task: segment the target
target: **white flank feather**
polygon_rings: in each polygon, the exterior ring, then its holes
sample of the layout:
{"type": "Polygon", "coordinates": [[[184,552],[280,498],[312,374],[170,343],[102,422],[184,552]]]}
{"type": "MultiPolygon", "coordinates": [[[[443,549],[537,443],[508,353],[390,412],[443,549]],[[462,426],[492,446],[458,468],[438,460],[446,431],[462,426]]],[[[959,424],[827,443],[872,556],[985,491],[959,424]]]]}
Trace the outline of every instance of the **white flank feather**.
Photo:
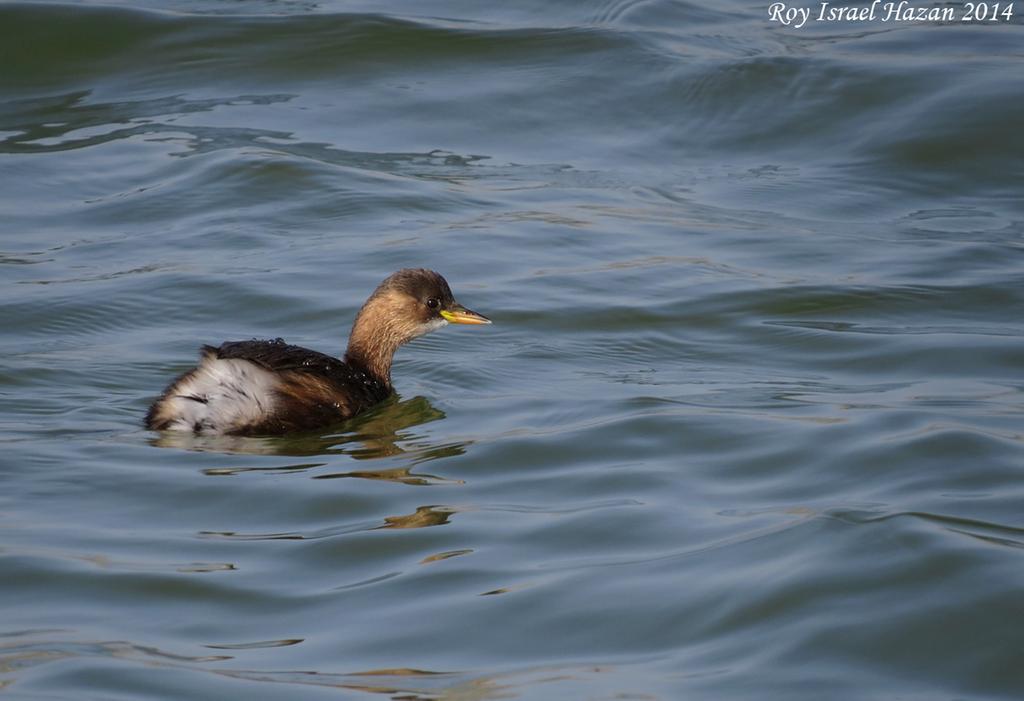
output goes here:
{"type": "Polygon", "coordinates": [[[273,411],[275,400],[274,390],[277,384],[274,374],[248,361],[239,359],[219,359],[208,356],[203,358],[195,371],[180,382],[166,398],[167,407],[175,418],[167,428],[205,433],[222,433],[256,423],[273,411]]]}

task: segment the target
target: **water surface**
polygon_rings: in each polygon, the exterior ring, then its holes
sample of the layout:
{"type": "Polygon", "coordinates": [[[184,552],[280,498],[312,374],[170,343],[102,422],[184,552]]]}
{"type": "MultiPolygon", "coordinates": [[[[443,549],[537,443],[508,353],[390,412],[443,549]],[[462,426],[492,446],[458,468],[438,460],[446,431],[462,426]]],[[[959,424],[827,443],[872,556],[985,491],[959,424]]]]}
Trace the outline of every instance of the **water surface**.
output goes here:
{"type": "Polygon", "coordinates": [[[16,3],[0,6],[0,442],[0,688],[18,698],[643,699],[1019,699],[1024,688],[1023,596],[1024,193],[1022,23],[830,23],[789,30],[768,21],[766,6],[747,2],[364,3],[188,0],[133,3],[16,3]],[[356,309],[383,276],[406,265],[439,269],[464,303],[495,319],[492,328],[446,328],[399,351],[394,371],[398,395],[366,416],[314,435],[230,440],[154,434],[140,427],[147,405],[206,343],[269,336],[339,354],[356,309]]]}

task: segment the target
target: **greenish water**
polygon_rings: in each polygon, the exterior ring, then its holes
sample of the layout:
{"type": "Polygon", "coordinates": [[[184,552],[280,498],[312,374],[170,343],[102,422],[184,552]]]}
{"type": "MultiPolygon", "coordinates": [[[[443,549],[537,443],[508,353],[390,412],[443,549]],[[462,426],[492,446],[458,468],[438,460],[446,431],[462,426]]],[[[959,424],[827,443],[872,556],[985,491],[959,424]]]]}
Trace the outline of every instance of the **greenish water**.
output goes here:
{"type": "Polygon", "coordinates": [[[0,4],[0,692],[22,699],[1019,699],[1024,693],[1024,140],[1024,35],[1021,18],[982,23],[813,22],[798,31],[769,21],[766,2],[363,3],[185,0],[165,3],[0,4]],[[269,336],[339,354],[354,312],[383,276],[406,265],[441,270],[462,302],[494,319],[492,328],[446,328],[399,351],[394,371],[398,396],[365,417],[321,435],[229,440],[149,433],[139,425],[149,403],[204,343],[269,336]]]}

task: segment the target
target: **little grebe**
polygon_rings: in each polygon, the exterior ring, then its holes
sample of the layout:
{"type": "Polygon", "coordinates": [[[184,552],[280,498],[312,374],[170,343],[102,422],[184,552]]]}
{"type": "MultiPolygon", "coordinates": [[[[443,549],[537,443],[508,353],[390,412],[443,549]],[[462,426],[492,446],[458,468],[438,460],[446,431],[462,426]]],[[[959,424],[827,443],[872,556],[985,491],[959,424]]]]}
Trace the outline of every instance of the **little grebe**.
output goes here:
{"type": "Polygon", "coordinates": [[[393,392],[390,373],[393,356],[398,347],[414,338],[449,324],[487,324],[491,321],[457,303],[446,281],[439,273],[423,269],[403,269],[391,275],[380,284],[356,315],[344,360],[301,347],[286,344],[282,339],[227,342],[218,347],[202,346],[199,365],[175,379],[151,407],[144,422],[152,430],[183,430],[206,434],[262,435],[314,429],[343,421],[375,405],[393,392]]]}

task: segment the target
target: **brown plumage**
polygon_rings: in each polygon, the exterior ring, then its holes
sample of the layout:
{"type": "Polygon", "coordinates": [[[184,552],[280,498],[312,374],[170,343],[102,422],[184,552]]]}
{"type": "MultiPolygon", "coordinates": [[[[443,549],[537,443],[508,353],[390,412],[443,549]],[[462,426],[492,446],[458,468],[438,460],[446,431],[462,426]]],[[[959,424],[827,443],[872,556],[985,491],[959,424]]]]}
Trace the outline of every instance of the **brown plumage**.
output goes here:
{"type": "Polygon", "coordinates": [[[145,426],[154,430],[183,430],[210,434],[265,435],[313,429],[341,422],[375,405],[392,393],[390,370],[394,353],[405,342],[450,323],[489,324],[490,320],[459,305],[442,275],[426,269],[403,269],[391,275],[379,285],[355,317],[344,360],[286,343],[282,339],[232,342],[202,348],[199,364],[172,382],[147,412],[145,426]]]}

